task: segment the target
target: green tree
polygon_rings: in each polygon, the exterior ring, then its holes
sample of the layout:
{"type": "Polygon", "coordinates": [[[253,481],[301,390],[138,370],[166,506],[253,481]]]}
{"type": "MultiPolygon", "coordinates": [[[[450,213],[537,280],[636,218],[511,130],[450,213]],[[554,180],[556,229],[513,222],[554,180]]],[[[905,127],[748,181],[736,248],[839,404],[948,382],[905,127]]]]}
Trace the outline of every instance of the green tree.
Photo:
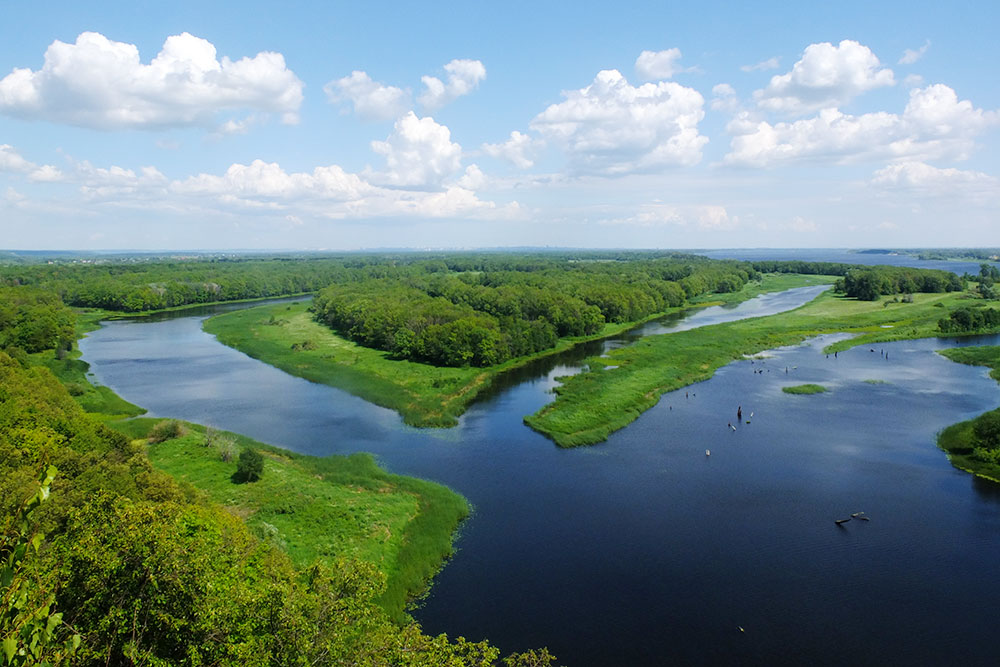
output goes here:
{"type": "Polygon", "coordinates": [[[237,464],[237,470],[234,478],[237,483],[252,482],[259,480],[263,473],[263,469],[264,463],[262,455],[253,448],[245,448],[240,455],[237,464]]]}

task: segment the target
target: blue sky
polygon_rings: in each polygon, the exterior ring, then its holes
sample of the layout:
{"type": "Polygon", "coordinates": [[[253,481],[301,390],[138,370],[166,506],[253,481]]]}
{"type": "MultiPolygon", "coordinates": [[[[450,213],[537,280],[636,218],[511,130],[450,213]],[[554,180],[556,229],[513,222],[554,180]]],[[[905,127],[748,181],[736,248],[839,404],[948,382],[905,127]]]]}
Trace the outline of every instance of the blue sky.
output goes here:
{"type": "Polygon", "coordinates": [[[1000,80],[994,46],[1000,13],[996,3],[844,2],[791,8],[785,3],[469,3],[133,3],[4,3],[0,31],[0,247],[27,249],[321,249],[539,246],[679,248],[749,247],[1000,246],[1000,80]]]}

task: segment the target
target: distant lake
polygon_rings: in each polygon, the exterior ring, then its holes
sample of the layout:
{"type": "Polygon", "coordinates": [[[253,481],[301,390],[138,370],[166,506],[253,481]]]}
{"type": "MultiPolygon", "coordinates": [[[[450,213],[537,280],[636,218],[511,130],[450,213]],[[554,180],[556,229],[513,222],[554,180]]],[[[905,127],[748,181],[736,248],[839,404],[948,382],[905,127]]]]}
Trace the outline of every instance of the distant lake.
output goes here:
{"type": "MultiPolygon", "coordinates": [[[[694,251],[699,254],[715,259],[735,259],[747,261],[786,260],[797,260],[854,264],[900,266],[943,270],[953,272],[961,276],[965,273],[977,275],[983,262],[975,261],[935,260],[922,260],[913,255],[899,254],[868,253],[842,249],[730,249],[728,250],[694,251]]],[[[1000,266],[997,262],[985,262],[996,266],[1000,266]]]]}
{"type": "MultiPolygon", "coordinates": [[[[999,344],[1000,337],[961,341],[927,340],[859,348],[828,357],[821,350],[833,336],[770,352],[767,360],[733,362],[707,381],[663,396],[658,405],[601,445],[564,451],[523,425],[522,418],[548,402],[557,377],[578,371],[580,359],[634,338],[596,343],[511,374],[449,429],[418,430],[404,425],[396,414],[338,390],[295,378],[222,345],[200,329],[207,314],[180,313],[157,321],[113,321],[79,344],[98,381],[158,416],[178,417],[239,432],[292,450],[319,455],[370,450],[391,471],[441,481],[469,498],[475,509],[459,535],[457,556],[442,571],[416,617],[430,633],[490,640],[507,652],[545,645],[566,665],[758,664],[996,664],[994,605],[1000,588],[994,573],[1000,546],[1000,488],[953,469],[933,442],[939,429],[1000,405],[1000,386],[981,369],[948,362],[934,350],[958,344],[999,344]],[[830,391],[812,396],[789,396],[782,386],[819,383],[830,391]],[[872,520],[833,523],[861,510],[872,520]],[[740,405],[748,424],[735,420],[740,405]]],[[[649,332],[787,310],[813,297],[816,287],[707,310],[645,326],[649,332]]]]}

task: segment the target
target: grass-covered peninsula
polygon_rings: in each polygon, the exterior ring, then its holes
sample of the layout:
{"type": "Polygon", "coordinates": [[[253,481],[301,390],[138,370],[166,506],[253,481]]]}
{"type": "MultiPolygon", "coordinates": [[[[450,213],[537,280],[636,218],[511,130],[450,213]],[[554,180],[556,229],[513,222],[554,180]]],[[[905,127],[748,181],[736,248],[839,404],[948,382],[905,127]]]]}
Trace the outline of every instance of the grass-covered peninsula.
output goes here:
{"type": "Polygon", "coordinates": [[[609,434],[627,425],[656,403],[663,393],[710,378],[718,368],[735,360],[772,348],[799,343],[807,338],[824,333],[845,332],[856,334],[853,338],[840,341],[830,347],[831,352],[862,344],[934,336],[938,334],[938,321],[952,308],[967,298],[962,292],[915,294],[911,300],[885,299],[866,301],[825,293],[809,304],[787,313],[700,328],[696,330],[647,337],[632,345],[611,351],[607,356],[587,360],[590,371],[567,378],[556,390],[557,399],[524,420],[528,425],[565,447],[592,444],[605,440],[609,434]]]}
{"type": "MultiPolygon", "coordinates": [[[[680,306],[656,313],[637,322],[605,324],[595,335],[561,338],[553,348],[485,368],[438,366],[396,358],[388,352],[363,346],[339,335],[316,320],[307,302],[261,306],[214,316],[204,323],[204,329],[218,338],[221,342],[294,375],[342,389],[374,403],[398,411],[407,423],[418,426],[453,426],[467,407],[499,374],[545,356],[563,351],[582,342],[616,335],[644,321],[680,311],[680,306]]],[[[696,305],[703,306],[739,302],[765,293],[812,285],[833,283],[832,277],[794,274],[768,274],[733,293],[703,295],[696,305]]]]}
{"type": "MultiPolygon", "coordinates": [[[[955,424],[943,430],[938,437],[938,445],[947,452],[949,459],[956,467],[981,477],[1000,483],[1000,407],[973,419],[955,424]]],[[[964,364],[988,367],[993,378],[1000,382],[1000,346],[980,346],[946,349],[939,353],[953,361],[964,364]]]]}

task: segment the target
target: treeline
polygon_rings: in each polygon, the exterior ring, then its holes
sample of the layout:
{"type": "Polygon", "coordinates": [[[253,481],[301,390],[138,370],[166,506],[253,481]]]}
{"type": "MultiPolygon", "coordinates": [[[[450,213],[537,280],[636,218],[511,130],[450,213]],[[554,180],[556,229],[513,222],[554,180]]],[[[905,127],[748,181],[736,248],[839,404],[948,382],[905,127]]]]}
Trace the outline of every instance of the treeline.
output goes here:
{"type": "Polygon", "coordinates": [[[312,292],[333,284],[343,285],[374,279],[409,279],[417,275],[477,272],[486,273],[511,272],[522,274],[551,271],[557,267],[588,267],[592,270],[605,264],[615,267],[637,263],[657,263],[676,264],[677,275],[663,276],[659,279],[678,280],[690,274],[692,266],[706,266],[715,260],[681,253],[626,251],[585,251],[581,252],[519,254],[511,253],[408,253],[369,255],[350,254],[318,257],[306,256],[219,258],[161,261],[156,260],[130,261],[126,258],[88,263],[81,262],[21,265],[0,265],[0,285],[40,287],[56,293],[69,305],[127,312],[140,312],[194,304],[270,297],[312,292]]]}
{"type": "Polygon", "coordinates": [[[760,276],[746,263],[709,260],[693,256],[626,261],[562,261],[538,257],[518,260],[520,270],[512,270],[504,258],[456,258],[413,265],[406,270],[396,267],[397,277],[363,280],[348,284],[334,284],[318,292],[312,306],[318,320],[363,345],[390,352],[397,357],[446,366],[487,366],[554,347],[559,338],[594,335],[607,324],[632,322],[686,303],[689,299],[710,292],[733,292],[760,276]]]}
{"type": "Polygon", "coordinates": [[[948,317],[941,319],[938,324],[939,330],[946,333],[959,333],[970,332],[1000,327],[1000,310],[989,308],[961,307],[950,313],[948,317]]]}
{"type": "Polygon", "coordinates": [[[923,293],[938,293],[964,290],[965,286],[962,279],[954,273],[940,270],[908,268],[904,267],[877,266],[861,268],[857,267],[849,269],[842,278],[835,283],[835,290],[860,300],[874,301],[884,295],[923,293]]]}
{"type": "Polygon", "coordinates": [[[0,349],[16,348],[28,353],[33,353],[48,349],[70,350],[75,338],[75,314],[54,294],[40,289],[0,287],[0,349]]]}
{"type": "MultiPolygon", "coordinates": [[[[201,493],[152,468],[142,445],[85,413],[48,369],[33,365],[23,349],[11,347],[21,360],[0,351],[0,575],[0,637],[3,641],[5,664],[144,665],[457,665],[483,667],[498,665],[498,650],[487,643],[424,635],[417,623],[395,625],[378,603],[386,578],[373,566],[346,560],[297,571],[283,551],[252,533],[242,520],[207,500],[201,493]],[[55,479],[41,484],[52,493],[39,505],[39,471],[50,470],[55,467],[55,479]]],[[[5,294],[4,306],[35,300],[61,313],[59,302],[19,287],[27,297],[5,294]]],[[[504,665],[550,665],[548,652],[531,652],[505,659],[504,665]]],[[[10,319],[0,322],[0,335],[8,336],[18,325],[10,319]]]]}

